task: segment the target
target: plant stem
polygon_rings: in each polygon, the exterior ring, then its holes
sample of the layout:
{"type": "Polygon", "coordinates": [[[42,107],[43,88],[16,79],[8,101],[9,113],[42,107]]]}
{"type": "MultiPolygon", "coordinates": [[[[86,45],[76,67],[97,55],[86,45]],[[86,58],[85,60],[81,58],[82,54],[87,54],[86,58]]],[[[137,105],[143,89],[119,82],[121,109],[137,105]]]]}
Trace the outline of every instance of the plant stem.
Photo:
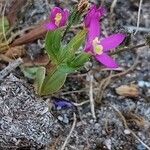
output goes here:
{"type": "Polygon", "coordinates": [[[144,43],[134,46],[132,46],[120,49],[116,51],[110,53],[110,55],[113,55],[118,54],[122,52],[133,50],[137,48],[143,47],[146,46],[146,43],[144,43]]]}

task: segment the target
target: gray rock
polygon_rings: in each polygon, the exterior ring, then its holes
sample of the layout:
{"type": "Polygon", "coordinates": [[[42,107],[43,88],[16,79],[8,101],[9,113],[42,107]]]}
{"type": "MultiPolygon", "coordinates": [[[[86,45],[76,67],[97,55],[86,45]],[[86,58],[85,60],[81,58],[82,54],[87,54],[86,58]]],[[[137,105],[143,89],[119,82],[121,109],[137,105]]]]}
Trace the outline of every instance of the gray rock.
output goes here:
{"type": "MultiPolygon", "coordinates": [[[[3,147],[8,146],[10,147],[15,146],[16,148],[24,145],[33,147],[37,145],[45,145],[51,142],[52,134],[54,127],[54,119],[50,112],[48,107],[46,103],[39,98],[34,95],[33,89],[29,88],[25,82],[16,78],[12,75],[10,75],[7,79],[2,82],[0,86],[0,134],[1,138],[0,143],[0,149],[3,149],[3,147]]],[[[56,124],[55,127],[57,126],[56,124]]]]}

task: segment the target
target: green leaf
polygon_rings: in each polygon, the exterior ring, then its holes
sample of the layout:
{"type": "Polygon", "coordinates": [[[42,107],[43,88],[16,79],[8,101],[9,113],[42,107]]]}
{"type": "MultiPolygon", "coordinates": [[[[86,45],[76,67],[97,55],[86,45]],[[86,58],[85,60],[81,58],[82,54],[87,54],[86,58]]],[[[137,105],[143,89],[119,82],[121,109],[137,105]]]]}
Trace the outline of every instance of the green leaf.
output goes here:
{"type": "Polygon", "coordinates": [[[43,85],[43,83],[45,78],[46,70],[44,67],[39,67],[37,70],[36,74],[35,83],[35,87],[38,94],[42,93],[41,92],[41,89],[43,85]]]}
{"type": "Polygon", "coordinates": [[[55,72],[54,71],[52,75],[51,73],[49,77],[49,75],[45,78],[41,91],[40,95],[46,95],[53,94],[53,93],[58,91],[63,85],[66,79],[67,75],[68,74],[61,72],[58,68],[55,72]]]}
{"type": "Polygon", "coordinates": [[[58,62],[59,61],[58,58],[60,54],[61,40],[62,33],[62,29],[60,28],[54,31],[49,31],[46,35],[45,41],[45,45],[46,51],[50,58],[51,59],[55,62],[58,62]]]}
{"type": "Polygon", "coordinates": [[[87,31],[86,29],[85,29],[81,31],[68,43],[66,49],[65,47],[66,51],[69,51],[69,53],[73,54],[78,50],[85,40],[86,35],[87,31]]]}
{"type": "Polygon", "coordinates": [[[35,79],[38,68],[39,67],[21,67],[21,71],[23,72],[24,76],[30,79],[35,79]]]}
{"type": "Polygon", "coordinates": [[[0,33],[3,33],[3,28],[5,32],[7,32],[9,28],[9,23],[7,18],[6,17],[2,18],[4,17],[0,18],[0,33]]]}
{"type": "Polygon", "coordinates": [[[69,24],[72,24],[70,25],[77,23],[78,23],[78,19],[76,19],[80,16],[77,14],[77,10],[75,9],[74,9],[69,17],[69,24]],[[77,17],[77,15],[78,15],[78,16],[77,17]]]}
{"type": "Polygon", "coordinates": [[[73,61],[67,63],[69,63],[69,67],[70,66],[74,68],[76,67],[79,68],[83,66],[84,66],[84,65],[88,60],[89,62],[90,56],[90,55],[86,53],[82,53],[78,55],[73,61]]]}
{"type": "Polygon", "coordinates": [[[69,24],[73,25],[74,24],[78,24],[81,20],[82,15],[81,14],[75,7],[72,11],[71,15],[69,17],[69,24]]]}
{"type": "Polygon", "coordinates": [[[83,67],[86,62],[89,61],[90,57],[90,55],[86,53],[84,53],[84,52],[79,54],[71,60],[66,62],[66,63],[61,64],[59,68],[58,68],[61,72],[66,73],[72,73],[76,71],[82,67],[83,67]]]}
{"type": "Polygon", "coordinates": [[[67,45],[64,49],[63,52],[64,50],[64,55],[63,53],[64,57],[63,55],[64,60],[71,61],[72,61],[73,58],[74,60],[75,54],[78,50],[85,40],[86,35],[87,31],[85,28],[84,30],[83,30],[78,33],[77,34],[67,45]]]}
{"type": "Polygon", "coordinates": [[[66,63],[62,64],[59,68],[60,72],[67,73],[71,73],[75,72],[78,68],[76,67],[72,67],[66,63]]]}

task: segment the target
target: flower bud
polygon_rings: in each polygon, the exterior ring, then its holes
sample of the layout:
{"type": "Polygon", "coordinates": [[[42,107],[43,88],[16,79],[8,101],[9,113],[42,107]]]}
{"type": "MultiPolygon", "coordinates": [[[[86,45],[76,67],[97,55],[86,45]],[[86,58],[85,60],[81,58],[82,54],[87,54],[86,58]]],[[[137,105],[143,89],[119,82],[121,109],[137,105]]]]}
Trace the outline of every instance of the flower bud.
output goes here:
{"type": "Polygon", "coordinates": [[[78,5],[77,6],[77,11],[80,13],[82,13],[88,10],[89,6],[89,1],[87,0],[80,0],[78,5]]]}

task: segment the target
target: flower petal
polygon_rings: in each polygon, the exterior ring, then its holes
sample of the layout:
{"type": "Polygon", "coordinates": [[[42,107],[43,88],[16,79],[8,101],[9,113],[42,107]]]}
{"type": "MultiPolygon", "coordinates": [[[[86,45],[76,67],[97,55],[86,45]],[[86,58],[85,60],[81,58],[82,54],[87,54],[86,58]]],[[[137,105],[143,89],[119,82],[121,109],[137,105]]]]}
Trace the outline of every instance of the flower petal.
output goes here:
{"type": "Polygon", "coordinates": [[[54,7],[51,11],[50,17],[50,21],[54,23],[55,22],[55,18],[57,13],[61,13],[62,15],[63,10],[62,9],[58,7],[54,7]]]}
{"type": "Polygon", "coordinates": [[[101,42],[100,42],[103,47],[104,52],[106,52],[117,47],[118,46],[122,43],[126,36],[123,34],[117,33],[119,34],[114,34],[106,38],[101,40],[101,42]]]}
{"type": "Polygon", "coordinates": [[[45,24],[45,28],[48,30],[54,30],[58,27],[53,23],[52,22],[50,23],[45,24]]]}
{"type": "Polygon", "coordinates": [[[88,12],[85,18],[84,22],[86,27],[88,27],[92,21],[92,19],[97,19],[99,21],[103,15],[104,15],[106,11],[104,7],[99,7],[98,9],[96,5],[93,5],[88,12]]]}
{"type": "Polygon", "coordinates": [[[96,55],[95,58],[104,65],[108,68],[117,68],[118,66],[118,65],[114,59],[109,56],[105,53],[104,53],[100,55],[96,55]]]}
{"type": "Polygon", "coordinates": [[[68,108],[73,108],[74,106],[72,102],[62,98],[52,97],[53,100],[54,98],[54,106],[57,108],[65,109],[68,108]]]}
{"type": "Polygon", "coordinates": [[[62,20],[60,21],[60,25],[58,26],[62,26],[66,25],[66,24],[68,20],[69,14],[69,10],[65,9],[64,9],[62,13],[62,20]]]}
{"type": "Polygon", "coordinates": [[[93,47],[92,49],[92,43],[95,38],[100,36],[101,29],[100,28],[100,23],[99,21],[101,17],[104,13],[104,10],[106,10],[102,7],[97,8],[96,5],[93,5],[88,12],[86,16],[84,21],[85,25],[85,26],[88,30],[88,34],[86,42],[85,51],[87,52],[92,51],[93,47]]]}
{"type": "Polygon", "coordinates": [[[85,18],[84,22],[86,27],[88,27],[90,24],[92,16],[95,14],[96,10],[96,5],[93,5],[88,12],[85,18]]]}
{"type": "Polygon", "coordinates": [[[85,51],[88,52],[88,51],[92,51],[92,45],[93,41],[97,36],[98,38],[100,34],[100,30],[99,21],[95,19],[92,19],[92,23],[91,21],[90,25],[88,29],[88,33],[86,42],[85,51]]]}

